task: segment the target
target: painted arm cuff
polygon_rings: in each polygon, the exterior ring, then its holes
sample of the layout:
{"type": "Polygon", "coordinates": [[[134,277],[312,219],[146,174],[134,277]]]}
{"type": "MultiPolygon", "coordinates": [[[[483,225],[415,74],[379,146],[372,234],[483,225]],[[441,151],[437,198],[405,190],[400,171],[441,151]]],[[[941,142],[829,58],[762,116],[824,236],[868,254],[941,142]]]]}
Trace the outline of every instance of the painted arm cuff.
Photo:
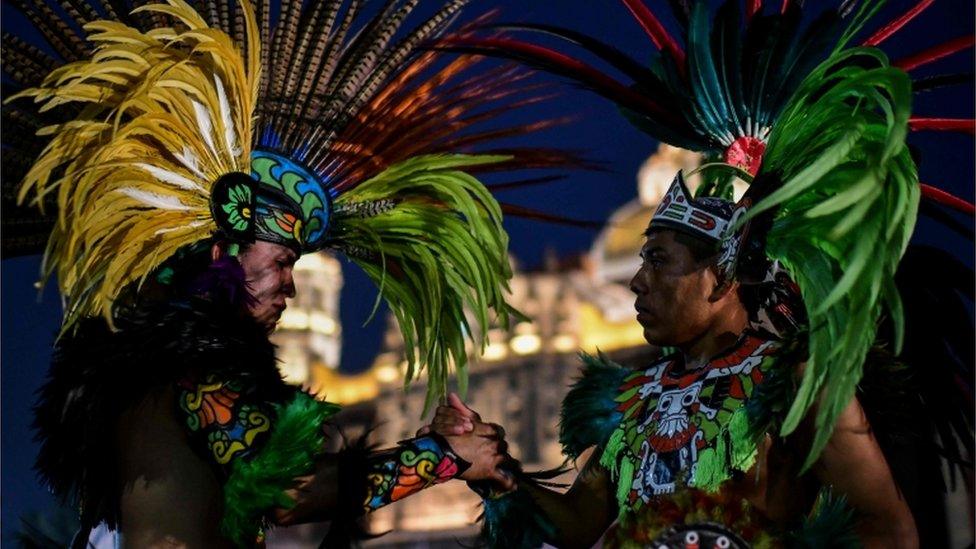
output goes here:
{"type": "Polygon", "coordinates": [[[401,441],[397,447],[371,454],[367,459],[367,485],[363,506],[364,512],[370,512],[393,502],[397,501],[431,486],[457,477],[470,467],[469,463],[458,456],[443,437],[434,434],[401,441]]]}

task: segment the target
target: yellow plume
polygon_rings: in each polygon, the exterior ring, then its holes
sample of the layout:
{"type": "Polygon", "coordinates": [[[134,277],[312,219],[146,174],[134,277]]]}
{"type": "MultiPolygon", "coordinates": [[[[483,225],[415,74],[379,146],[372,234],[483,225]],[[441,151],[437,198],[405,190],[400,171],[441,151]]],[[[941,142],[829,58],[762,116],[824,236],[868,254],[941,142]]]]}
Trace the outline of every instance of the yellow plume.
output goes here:
{"type": "Polygon", "coordinates": [[[253,115],[260,81],[260,37],[254,13],[248,1],[241,0],[247,33],[247,59],[226,33],[212,28],[184,0],[168,0],[163,4],[145,5],[135,10],[167,15],[179,22],[179,28],[158,28],[145,32],[111,21],[95,21],[84,26],[90,41],[97,45],[90,59],[71,63],[51,72],[40,87],[28,89],[7,100],[31,96],[43,112],[72,102],[82,107],[74,120],[40,129],[39,134],[54,136],[28,172],[17,198],[22,202],[30,198],[40,207],[45,196],[56,192],[59,217],[45,253],[44,275],[56,274],[66,308],[62,332],[82,316],[103,315],[111,325],[114,304],[125,287],[139,282],[182,247],[209,236],[217,229],[208,205],[212,185],[221,175],[234,171],[250,172],[253,115]]]}

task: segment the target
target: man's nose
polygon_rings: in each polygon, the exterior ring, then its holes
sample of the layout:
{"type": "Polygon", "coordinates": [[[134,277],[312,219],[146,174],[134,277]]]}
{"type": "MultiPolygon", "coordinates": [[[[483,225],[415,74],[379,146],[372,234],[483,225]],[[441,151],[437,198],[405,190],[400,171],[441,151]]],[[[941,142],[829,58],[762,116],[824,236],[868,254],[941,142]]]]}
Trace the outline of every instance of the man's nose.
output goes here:
{"type": "Polygon", "coordinates": [[[641,276],[642,268],[634,276],[631,280],[629,284],[629,289],[634,293],[638,295],[644,293],[644,286],[641,282],[641,276]]]}
{"type": "Polygon", "coordinates": [[[296,290],[293,277],[290,271],[287,275],[283,289],[287,298],[294,298],[296,294],[296,290]]]}

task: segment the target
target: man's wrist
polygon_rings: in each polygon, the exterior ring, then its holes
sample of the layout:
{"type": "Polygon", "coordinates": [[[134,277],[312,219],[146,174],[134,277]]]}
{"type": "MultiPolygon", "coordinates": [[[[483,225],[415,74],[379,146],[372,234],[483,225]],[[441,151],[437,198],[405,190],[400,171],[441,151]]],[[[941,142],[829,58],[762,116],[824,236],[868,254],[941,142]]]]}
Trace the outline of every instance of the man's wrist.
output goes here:
{"type": "Polygon", "coordinates": [[[439,434],[432,432],[423,436],[401,442],[401,444],[406,443],[412,443],[416,446],[430,449],[440,454],[441,458],[437,482],[442,482],[453,478],[457,478],[470,468],[472,464],[458,455],[453,449],[446,438],[439,434]],[[424,439],[429,439],[433,444],[429,443],[424,439]],[[439,450],[434,450],[435,445],[439,450]]]}
{"type": "Polygon", "coordinates": [[[366,496],[364,505],[366,512],[371,511],[404,498],[428,487],[456,478],[469,468],[471,464],[456,454],[445,438],[435,434],[430,434],[398,442],[397,447],[373,454],[368,458],[367,475],[368,479],[366,496]]]}

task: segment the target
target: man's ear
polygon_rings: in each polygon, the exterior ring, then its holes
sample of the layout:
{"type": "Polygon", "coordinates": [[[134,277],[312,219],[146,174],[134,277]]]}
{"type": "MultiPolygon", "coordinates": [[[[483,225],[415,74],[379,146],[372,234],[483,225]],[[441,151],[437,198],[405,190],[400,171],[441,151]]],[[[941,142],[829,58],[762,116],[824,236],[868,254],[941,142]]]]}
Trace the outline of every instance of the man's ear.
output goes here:
{"type": "Polygon", "coordinates": [[[716,284],[708,298],[709,302],[714,303],[722,299],[731,293],[737,291],[739,286],[739,282],[720,273],[717,268],[709,270],[716,277],[716,284]]]}
{"type": "Polygon", "coordinates": [[[214,243],[211,248],[211,255],[212,261],[216,261],[225,254],[224,250],[220,247],[219,243],[214,243]]]}

